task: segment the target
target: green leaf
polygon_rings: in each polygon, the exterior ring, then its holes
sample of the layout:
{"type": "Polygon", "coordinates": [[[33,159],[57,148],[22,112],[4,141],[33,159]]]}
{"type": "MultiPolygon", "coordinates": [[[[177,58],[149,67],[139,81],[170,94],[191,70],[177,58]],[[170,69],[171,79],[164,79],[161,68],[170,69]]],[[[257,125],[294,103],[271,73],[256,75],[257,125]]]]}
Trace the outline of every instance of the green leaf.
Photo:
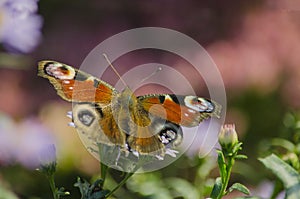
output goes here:
{"type": "Polygon", "coordinates": [[[103,181],[102,179],[97,180],[92,184],[89,183],[85,180],[84,179],[83,183],[80,178],[77,179],[77,183],[74,184],[74,186],[79,188],[80,190],[81,195],[81,199],[104,199],[105,197],[109,192],[109,190],[104,190],[102,189],[103,181]]]}
{"type": "Polygon", "coordinates": [[[185,199],[193,199],[198,198],[200,197],[197,190],[192,184],[185,180],[184,179],[176,178],[172,177],[174,178],[169,178],[165,181],[168,186],[177,192],[177,193],[174,198],[181,197],[185,199]]]}
{"type": "Polygon", "coordinates": [[[224,179],[224,175],[225,176],[227,175],[226,166],[225,158],[224,157],[223,152],[218,150],[217,152],[218,154],[218,164],[220,173],[221,179],[224,179]]]}
{"type": "Polygon", "coordinates": [[[273,140],[272,138],[271,144],[274,146],[278,146],[284,148],[289,151],[291,152],[294,151],[295,147],[295,145],[291,142],[285,139],[279,138],[274,138],[273,140]]]}
{"type": "Polygon", "coordinates": [[[299,154],[300,152],[300,143],[299,143],[297,144],[296,144],[295,148],[295,152],[299,154]]]}
{"type": "Polygon", "coordinates": [[[64,187],[61,187],[58,191],[57,189],[57,193],[60,199],[61,196],[62,197],[70,195],[70,192],[66,191],[64,187]]]}
{"type": "Polygon", "coordinates": [[[247,159],[248,157],[246,155],[240,154],[238,155],[237,156],[236,154],[235,159],[239,159],[239,160],[243,159],[247,159]]]}
{"type": "Polygon", "coordinates": [[[234,154],[237,154],[238,152],[238,151],[242,150],[242,144],[244,143],[241,142],[237,142],[239,143],[235,144],[232,150],[233,155],[234,154]]]}
{"type": "Polygon", "coordinates": [[[133,177],[126,183],[126,187],[133,192],[137,193],[141,196],[144,196],[144,198],[159,199],[170,199],[174,198],[170,192],[170,189],[167,187],[165,182],[158,173],[151,172],[153,173],[145,173],[142,175],[133,175],[133,177]]]}
{"type": "Polygon", "coordinates": [[[242,184],[238,183],[234,183],[229,189],[228,191],[231,192],[234,190],[236,190],[245,194],[248,195],[250,194],[250,192],[248,188],[242,184]]]}
{"type": "Polygon", "coordinates": [[[300,177],[297,171],[294,169],[289,165],[282,160],[277,156],[273,154],[271,155],[261,159],[259,159],[268,169],[272,171],[272,173],[276,175],[283,183],[284,187],[286,190],[286,199],[294,199],[300,198],[300,177]]]}
{"type": "Polygon", "coordinates": [[[3,199],[19,199],[14,193],[2,186],[2,184],[0,184],[0,198],[3,199]]]}
{"type": "Polygon", "coordinates": [[[102,188],[105,181],[107,172],[109,168],[107,165],[101,162],[100,163],[101,173],[101,177],[103,181],[102,186],[101,184],[102,187],[100,188],[102,188]]]}
{"type": "Polygon", "coordinates": [[[233,199],[264,199],[259,197],[253,196],[245,196],[243,197],[237,197],[233,199]]]}
{"type": "Polygon", "coordinates": [[[220,192],[222,189],[222,182],[220,177],[218,177],[215,182],[213,189],[210,196],[212,198],[217,198],[220,193],[220,192]]]}

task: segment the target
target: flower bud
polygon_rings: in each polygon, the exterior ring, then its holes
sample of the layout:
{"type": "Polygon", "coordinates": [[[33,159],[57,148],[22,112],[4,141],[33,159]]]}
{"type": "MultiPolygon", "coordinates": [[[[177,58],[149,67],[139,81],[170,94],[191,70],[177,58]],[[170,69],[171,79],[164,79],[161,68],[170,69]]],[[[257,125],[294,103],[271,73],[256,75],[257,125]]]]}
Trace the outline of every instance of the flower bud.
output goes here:
{"type": "Polygon", "coordinates": [[[48,176],[50,176],[54,174],[56,170],[56,151],[55,146],[51,144],[52,145],[45,146],[43,150],[41,151],[39,155],[40,163],[40,167],[38,168],[40,171],[48,176]]]}
{"type": "Polygon", "coordinates": [[[235,125],[233,124],[225,124],[227,125],[223,125],[221,128],[218,139],[221,146],[221,147],[227,151],[228,151],[232,150],[233,146],[237,144],[238,142],[238,137],[235,129],[235,125]]]}

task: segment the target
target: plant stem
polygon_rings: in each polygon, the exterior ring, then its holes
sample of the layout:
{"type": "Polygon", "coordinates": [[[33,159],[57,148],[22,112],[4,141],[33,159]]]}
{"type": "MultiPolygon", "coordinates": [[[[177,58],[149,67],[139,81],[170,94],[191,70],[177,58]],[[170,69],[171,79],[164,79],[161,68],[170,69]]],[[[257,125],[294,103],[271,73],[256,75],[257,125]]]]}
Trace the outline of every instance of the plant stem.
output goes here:
{"type": "Polygon", "coordinates": [[[57,192],[55,183],[54,179],[54,175],[50,175],[49,177],[48,175],[48,178],[51,189],[53,196],[54,199],[59,199],[59,197],[58,197],[56,192],[57,192]]]}
{"type": "Polygon", "coordinates": [[[101,169],[101,177],[103,181],[103,183],[102,187],[103,187],[105,182],[106,176],[108,170],[108,166],[104,164],[101,162],[100,161],[101,169]]]}
{"type": "Polygon", "coordinates": [[[115,191],[125,184],[127,181],[134,173],[127,173],[124,179],[111,191],[104,197],[107,198],[112,195],[115,191]]]}
{"type": "Polygon", "coordinates": [[[225,194],[226,196],[226,191],[229,181],[233,165],[234,165],[234,161],[235,161],[233,157],[228,157],[228,164],[226,166],[226,175],[224,179],[222,179],[222,188],[217,198],[217,199],[221,199],[225,194]]]}

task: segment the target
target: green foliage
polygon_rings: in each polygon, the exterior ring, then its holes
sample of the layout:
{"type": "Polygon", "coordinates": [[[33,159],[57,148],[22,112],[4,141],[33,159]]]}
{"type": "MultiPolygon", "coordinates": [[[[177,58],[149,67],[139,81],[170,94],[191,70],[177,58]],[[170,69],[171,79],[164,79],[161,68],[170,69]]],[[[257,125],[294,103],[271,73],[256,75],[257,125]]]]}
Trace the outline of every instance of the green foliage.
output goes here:
{"type": "Polygon", "coordinates": [[[2,185],[1,183],[0,185],[0,199],[18,199],[18,197],[13,193],[9,190],[7,189],[3,186],[2,185]]]}
{"type": "MultiPolygon", "coordinates": [[[[115,185],[106,183],[108,187],[115,187],[111,189],[104,188],[105,181],[111,180],[111,177],[107,177],[110,168],[101,163],[101,178],[91,183],[85,180],[78,178],[74,186],[78,188],[81,194],[81,199],[100,199],[111,198],[116,191],[126,184],[127,192],[132,192],[127,197],[127,193],[120,198],[150,198],[154,199],[158,198],[171,199],[175,198],[190,199],[197,198],[201,199],[208,195],[213,199],[220,199],[234,191],[237,191],[249,196],[237,197],[241,199],[257,199],[260,197],[251,196],[247,187],[239,182],[229,183],[231,177],[232,169],[236,160],[242,160],[247,159],[247,155],[239,154],[242,149],[242,142],[239,141],[233,125],[225,125],[221,130],[219,138],[220,150],[216,150],[217,156],[217,160],[208,157],[201,159],[197,158],[193,160],[191,159],[182,160],[185,166],[188,162],[194,167],[191,171],[196,174],[193,179],[180,176],[165,176],[160,172],[156,172],[132,175],[135,173],[125,173],[120,181],[115,185]],[[211,171],[215,170],[216,164],[219,171],[220,176],[213,180],[210,176],[211,171]]],[[[268,150],[278,152],[278,156],[273,154],[259,160],[279,179],[275,183],[275,187],[271,196],[272,199],[276,197],[281,191],[285,191],[287,199],[300,198],[299,150],[297,131],[299,130],[298,119],[287,113],[288,118],[285,122],[286,127],[291,133],[294,131],[296,135],[290,136],[291,140],[280,138],[274,138],[269,140],[268,150]]],[[[39,169],[48,178],[54,199],[59,199],[70,194],[63,188],[57,188],[54,181],[54,175],[56,171],[56,159],[49,161],[46,159],[39,169]]],[[[54,150],[52,146],[43,157],[52,157],[49,151],[54,150]]],[[[180,168],[177,168],[173,171],[179,173],[180,168]]],[[[178,165],[181,164],[179,159],[178,165]]]]}
{"type": "Polygon", "coordinates": [[[244,159],[248,157],[244,155],[238,154],[242,147],[241,148],[242,143],[238,141],[237,133],[236,133],[234,125],[225,125],[221,129],[219,137],[219,142],[221,146],[222,150],[217,150],[218,158],[218,162],[220,177],[216,179],[213,189],[211,193],[210,197],[214,199],[219,199],[235,190],[243,193],[249,195],[250,193],[247,187],[239,183],[235,183],[228,188],[228,185],[231,174],[232,168],[234,164],[236,159],[244,159]]]}
{"type": "Polygon", "coordinates": [[[285,191],[286,195],[286,198],[300,198],[299,192],[300,188],[299,183],[299,179],[300,163],[299,158],[300,154],[299,147],[299,132],[300,128],[299,117],[296,113],[286,113],[284,119],[283,118],[284,128],[280,131],[284,132],[285,138],[273,138],[268,140],[264,142],[265,146],[264,151],[265,154],[269,154],[267,157],[258,159],[277,177],[277,181],[275,183],[275,187],[271,198],[275,198],[281,191],[285,191]]]}
{"type": "Polygon", "coordinates": [[[134,176],[128,181],[127,186],[131,191],[137,192],[141,195],[145,197],[149,197],[154,199],[158,199],[162,198],[167,199],[177,198],[191,199],[196,198],[200,198],[200,194],[197,188],[191,183],[184,179],[175,177],[171,177],[163,179],[157,174],[150,173],[148,174],[138,174],[134,176]]]}
{"type": "Polygon", "coordinates": [[[213,198],[217,198],[220,194],[222,191],[223,186],[222,179],[223,178],[219,177],[218,178],[217,177],[212,191],[210,197],[213,198]]]}
{"type": "Polygon", "coordinates": [[[56,187],[54,177],[56,170],[57,163],[56,161],[55,146],[53,145],[49,145],[51,146],[46,146],[43,154],[40,154],[40,167],[37,169],[46,176],[49,182],[53,196],[54,199],[59,199],[62,197],[70,195],[71,194],[67,191],[66,191],[64,187],[58,188],[56,187]]]}
{"type": "Polygon", "coordinates": [[[247,187],[244,185],[240,183],[235,183],[230,187],[229,187],[228,191],[229,193],[235,190],[236,190],[243,193],[247,195],[251,194],[250,193],[247,187]]]}
{"type": "MultiPolygon", "coordinates": [[[[236,161],[247,159],[247,155],[239,154],[242,149],[242,142],[239,141],[233,125],[225,125],[221,131],[224,133],[219,136],[219,142],[221,149],[216,149],[217,159],[215,159],[210,156],[201,159],[197,157],[192,158],[182,157],[174,163],[175,167],[172,165],[160,171],[141,174],[125,173],[117,183],[109,183],[113,180],[108,171],[115,171],[101,163],[101,178],[91,183],[78,177],[77,182],[73,185],[80,190],[81,199],[91,199],[120,198],[124,199],[131,198],[142,199],[149,198],[154,199],[158,198],[171,199],[175,198],[190,199],[196,198],[202,199],[209,195],[213,199],[220,199],[234,191],[239,192],[249,196],[238,197],[235,199],[259,199],[259,197],[251,196],[247,187],[239,182],[232,182],[231,176],[233,167],[236,161]],[[219,177],[214,178],[210,176],[216,168],[219,172],[219,177]],[[120,190],[122,194],[117,194],[116,190],[120,190]],[[126,188],[122,188],[125,184],[126,188]]],[[[285,191],[287,199],[300,198],[300,164],[299,157],[300,153],[299,140],[299,120],[297,115],[293,114],[286,114],[285,127],[282,131],[288,131],[290,135],[285,138],[275,138],[269,139],[265,148],[268,153],[274,152],[278,155],[273,154],[259,159],[271,173],[277,177],[273,192],[270,197],[272,199],[276,198],[280,192],[285,191]]],[[[56,187],[54,176],[56,172],[56,160],[51,151],[55,150],[54,146],[49,146],[41,159],[43,164],[39,167],[39,171],[45,175],[49,181],[54,199],[60,199],[71,194],[63,188],[56,187]]],[[[18,199],[9,191],[0,186],[1,194],[7,194],[4,198],[18,199]]]]}
{"type": "Polygon", "coordinates": [[[54,199],[60,199],[62,197],[70,195],[71,194],[67,191],[66,191],[64,187],[57,188],[55,184],[54,176],[56,169],[56,163],[52,163],[54,164],[50,164],[41,166],[43,168],[40,171],[46,176],[49,182],[50,186],[53,196],[54,199]]]}
{"type": "Polygon", "coordinates": [[[81,199],[103,199],[107,197],[105,197],[110,191],[108,190],[103,190],[103,185],[104,181],[101,179],[97,180],[92,184],[89,183],[85,180],[82,182],[80,178],[78,178],[76,184],[75,182],[74,186],[79,188],[81,195],[81,199]]]}
{"type": "Polygon", "coordinates": [[[286,192],[286,199],[295,199],[300,198],[300,176],[298,172],[292,167],[277,156],[273,154],[267,157],[259,159],[269,170],[271,170],[274,175],[278,177],[283,184],[286,192]]]}

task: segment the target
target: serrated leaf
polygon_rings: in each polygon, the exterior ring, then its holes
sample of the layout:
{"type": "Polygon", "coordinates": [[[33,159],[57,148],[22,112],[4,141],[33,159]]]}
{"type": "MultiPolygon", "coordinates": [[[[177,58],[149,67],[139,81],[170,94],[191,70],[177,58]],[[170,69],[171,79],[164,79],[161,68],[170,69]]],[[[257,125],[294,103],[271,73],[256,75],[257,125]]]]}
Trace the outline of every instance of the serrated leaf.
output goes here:
{"type": "Polygon", "coordinates": [[[229,189],[228,191],[231,192],[234,190],[236,190],[245,194],[248,195],[250,194],[250,192],[248,188],[242,184],[238,183],[234,183],[229,189]]]}
{"type": "Polygon", "coordinates": [[[282,182],[286,191],[286,199],[299,199],[300,197],[300,176],[296,170],[282,160],[277,156],[273,154],[272,155],[259,159],[268,169],[272,171],[272,173],[276,175],[282,182]]]}
{"type": "Polygon", "coordinates": [[[222,182],[220,177],[218,177],[215,182],[213,189],[210,195],[211,198],[217,198],[217,197],[219,194],[222,188],[222,182]]]}

